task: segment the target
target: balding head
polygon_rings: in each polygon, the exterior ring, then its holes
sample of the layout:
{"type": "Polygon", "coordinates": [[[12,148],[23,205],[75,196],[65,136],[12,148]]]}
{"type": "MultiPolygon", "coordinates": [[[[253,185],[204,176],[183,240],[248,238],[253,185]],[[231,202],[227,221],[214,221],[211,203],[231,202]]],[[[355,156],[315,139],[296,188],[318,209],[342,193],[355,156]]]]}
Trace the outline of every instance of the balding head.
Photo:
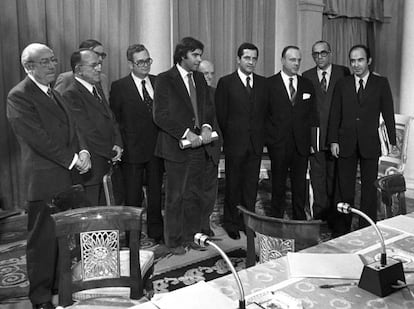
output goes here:
{"type": "Polygon", "coordinates": [[[21,63],[27,74],[28,72],[27,64],[33,61],[36,61],[36,59],[41,52],[45,51],[49,51],[53,53],[53,51],[46,45],[39,43],[32,43],[25,47],[21,55],[21,63]]]}
{"type": "Polygon", "coordinates": [[[212,86],[215,72],[213,63],[207,60],[203,60],[200,64],[198,70],[199,71],[204,74],[205,79],[208,85],[208,86],[212,86]]]}
{"type": "Polygon", "coordinates": [[[31,75],[37,82],[44,85],[48,85],[54,81],[55,77],[57,60],[54,56],[53,51],[47,46],[43,44],[37,43],[32,43],[27,46],[23,51],[21,55],[21,62],[27,74],[31,75]]]}

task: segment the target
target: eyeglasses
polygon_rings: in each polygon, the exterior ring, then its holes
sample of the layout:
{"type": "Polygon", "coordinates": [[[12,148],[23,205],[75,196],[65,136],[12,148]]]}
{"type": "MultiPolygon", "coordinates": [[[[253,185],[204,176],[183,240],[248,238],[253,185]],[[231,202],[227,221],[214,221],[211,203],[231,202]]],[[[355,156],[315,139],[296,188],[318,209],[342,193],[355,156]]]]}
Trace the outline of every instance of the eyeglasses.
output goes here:
{"type": "Polygon", "coordinates": [[[87,66],[92,68],[96,70],[103,65],[102,64],[100,61],[99,63],[85,64],[79,64],[82,66],[87,66]]]}
{"type": "Polygon", "coordinates": [[[52,58],[41,59],[41,60],[37,62],[38,61],[29,61],[32,63],[36,63],[42,65],[40,66],[46,67],[50,65],[50,64],[57,65],[58,61],[58,59],[54,57],[50,57],[52,58]]]}
{"type": "Polygon", "coordinates": [[[105,59],[107,55],[105,52],[102,52],[102,53],[94,51],[97,55],[103,59],[105,59]]]}
{"type": "Polygon", "coordinates": [[[315,58],[319,57],[319,56],[323,57],[327,57],[329,55],[330,51],[323,51],[319,52],[312,52],[312,56],[315,58]]]}
{"type": "Polygon", "coordinates": [[[142,67],[146,65],[148,66],[152,64],[153,63],[153,59],[152,58],[148,58],[144,60],[138,60],[135,62],[132,61],[132,63],[138,66],[138,67],[142,67]]]}

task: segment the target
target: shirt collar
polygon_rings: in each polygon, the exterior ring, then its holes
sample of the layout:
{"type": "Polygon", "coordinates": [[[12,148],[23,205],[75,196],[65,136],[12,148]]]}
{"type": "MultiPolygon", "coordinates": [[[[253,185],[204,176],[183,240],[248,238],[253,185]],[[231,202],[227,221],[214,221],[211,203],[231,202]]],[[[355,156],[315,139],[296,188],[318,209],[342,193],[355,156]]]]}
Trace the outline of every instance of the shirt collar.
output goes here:
{"type": "Polygon", "coordinates": [[[46,95],[48,91],[48,90],[50,87],[50,85],[47,85],[47,86],[40,83],[30,74],[28,74],[28,77],[43,91],[46,95]]]}
{"type": "Polygon", "coordinates": [[[297,75],[296,74],[292,76],[287,75],[283,70],[280,70],[282,78],[285,83],[289,83],[290,82],[290,78],[293,78],[293,83],[296,83],[297,79],[297,75]]]}
{"type": "MultiPolygon", "coordinates": [[[[362,78],[364,87],[366,87],[367,81],[370,74],[370,71],[368,71],[368,73],[362,78]]],[[[355,82],[355,83],[359,88],[359,80],[362,79],[354,74],[355,82]]]]}
{"type": "Polygon", "coordinates": [[[76,76],[75,75],[75,79],[79,82],[91,93],[93,93],[93,88],[95,86],[86,81],[76,76]]]}
{"type": "Polygon", "coordinates": [[[189,73],[194,73],[192,72],[193,71],[189,72],[183,68],[180,64],[177,63],[176,66],[180,74],[184,81],[185,79],[186,81],[188,74],[189,73]]]}
{"type": "Polygon", "coordinates": [[[327,78],[331,75],[332,69],[332,64],[330,64],[327,68],[323,70],[318,67],[317,66],[317,71],[318,77],[319,75],[322,79],[322,74],[323,72],[327,72],[326,77],[327,78]]]}
{"type": "Polygon", "coordinates": [[[131,75],[132,77],[136,84],[137,83],[142,84],[142,81],[145,80],[147,85],[150,82],[148,74],[144,79],[142,79],[140,78],[131,72],[131,75]]]}
{"type": "Polygon", "coordinates": [[[253,73],[251,73],[248,75],[247,75],[244,73],[239,69],[237,69],[237,72],[239,77],[242,81],[245,85],[246,84],[246,80],[248,76],[250,78],[250,82],[252,86],[253,84],[253,73]]]}

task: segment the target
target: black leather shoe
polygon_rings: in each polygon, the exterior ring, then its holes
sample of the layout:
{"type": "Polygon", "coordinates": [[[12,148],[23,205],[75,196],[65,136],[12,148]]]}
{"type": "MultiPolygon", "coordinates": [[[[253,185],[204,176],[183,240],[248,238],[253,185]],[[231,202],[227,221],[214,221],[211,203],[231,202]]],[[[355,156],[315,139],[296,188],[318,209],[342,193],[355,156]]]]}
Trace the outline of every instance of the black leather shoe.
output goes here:
{"type": "Polygon", "coordinates": [[[239,231],[226,231],[229,237],[232,239],[236,240],[240,239],[240,235],[239,231]]]}
{"type": "Polygon", "coordinates": [[[206,251],[207,249],[208,248],[202,247],[198,245],[193,242],[189,242],[188,244],[187,242],[186,248],[198,251],[206,251]]]}
{"type": "Polygon", "coordinates": [[[55,307],[51,302],[47,302],[45,303],[37,304],[33,305],[33,309],[55,309],[55,307]]]}

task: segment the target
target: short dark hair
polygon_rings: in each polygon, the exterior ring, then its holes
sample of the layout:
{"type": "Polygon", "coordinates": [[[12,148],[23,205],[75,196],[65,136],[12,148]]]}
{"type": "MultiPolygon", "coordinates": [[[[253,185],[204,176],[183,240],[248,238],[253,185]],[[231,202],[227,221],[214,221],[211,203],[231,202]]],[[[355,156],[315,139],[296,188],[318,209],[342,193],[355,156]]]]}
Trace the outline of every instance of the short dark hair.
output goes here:
{"type": "Polygon", "coordinates": [[[300,50],[299,47],[293,45],[289,45],[285,47],[282,51],[282,58],[284,58],[286,54],[289,49],[293,49],[300,50]]]}
{"type": "Polygon", "coordinates": [[[259,52],[258,48],[254,44],[246,42],[243,42],[239,47],[237,51],[237,55],[240,59],[242,57],[245,49],[251,50],[255,50],[257,54],[257,57],[259,57],[259,52]]]}
{"type": "Polygon", "coordinates": [[[132,61],[133,61],[133,55],[134,53],[138,53],[142,51],[148,51],[144,45],[142,44],[134,44],[129,46],[126,53],[127,59],[127,60],[132,61]]]}
{"type": "Polygon", "coordinates": [[[79,49],[93,49],[97,46],[102,46],[102,45],[99,41],[92,39],[88,39],[86,40],[81,42],[79,46],[79,49]]]}
{"type": "Polygon", "coordinates": [[[174,62],[174,64],[181,63],[182,58],[185,58],[188,52],[193,51],[197,49],[204,50],[204,45],[198,40],[194,38],[190,37],[185,37],[176,45],[173,58],[174,62]]]}
{"type": "Polygon", "coordinates": [[[72,53],[70,60],[71,68],[73,73],[75,73],[76,66],[82,63],[82,55],[81,53],[85,51],[94,52],[87,48],[82,48],[72,53]]]}
{"type": "Polygon", "coordinates": [[[329,43],[327,41],[323,40],[319,40],[315,42],[312,46],[312,52],[314,48],[317,44],[326,44],[328,47],[329,51],[331,51],[331,47],[329,43]]]}
{"type": "Polygon", "coordinates": [[[368,61],[371,57],[370,49],[365,45],[361,44],[357,44],[357,45],[352,46],[349,52],[348,56],[350,59],[351,52],[355,50],[356,49],[362,49],[366,52],[365,53],[368,61]]]}

